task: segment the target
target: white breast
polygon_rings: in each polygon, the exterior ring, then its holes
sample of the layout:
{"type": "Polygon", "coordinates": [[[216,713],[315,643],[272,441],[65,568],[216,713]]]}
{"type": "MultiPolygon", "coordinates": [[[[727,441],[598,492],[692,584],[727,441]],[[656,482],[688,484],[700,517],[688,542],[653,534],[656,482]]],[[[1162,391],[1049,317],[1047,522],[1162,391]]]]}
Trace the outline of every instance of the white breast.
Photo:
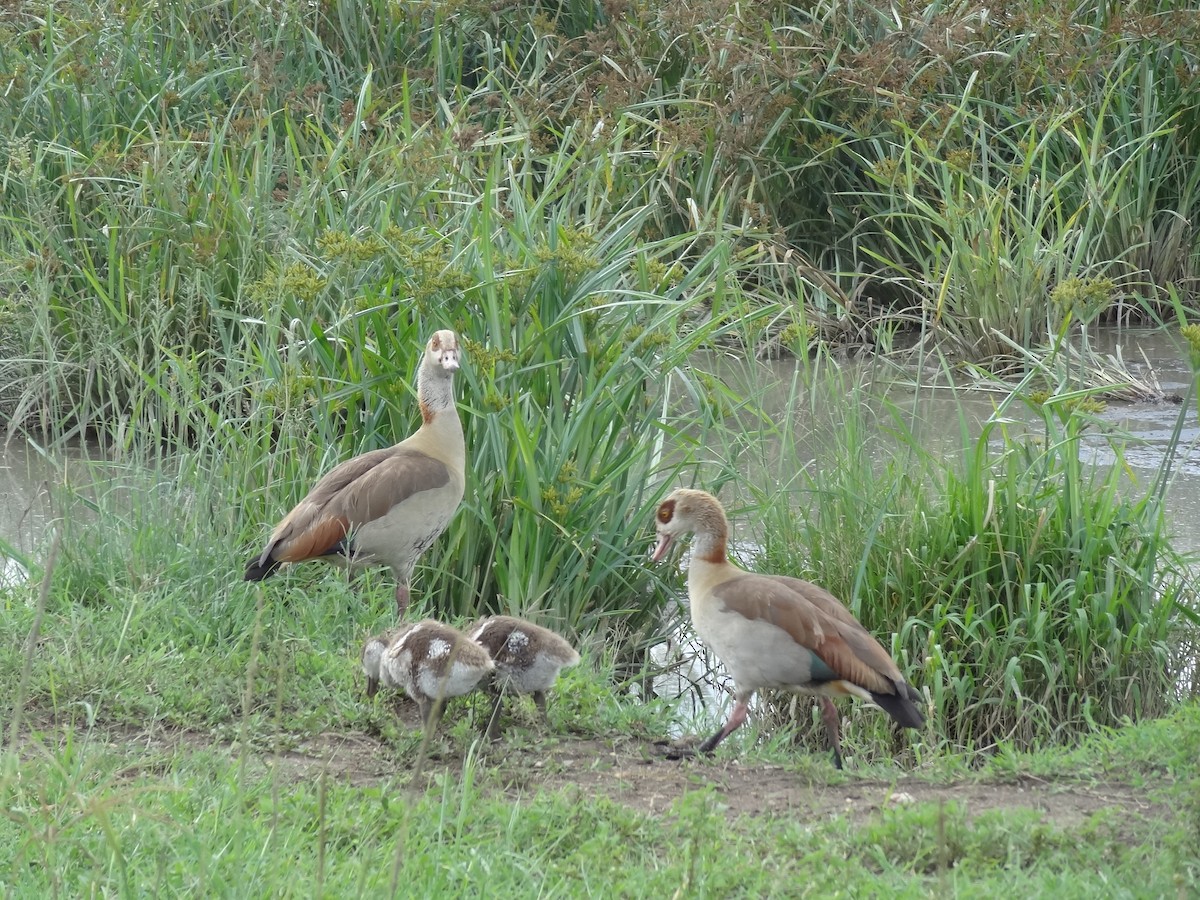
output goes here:
{"type": "Polygon", "coordinates": [[[471,667],[455,662],[444,678],[439,678],[431,668],[421,667],[417,679],[418,687],[421,693],[430,698],[461,696],[473,690],[486,672],[481,667],[471,667]]]}
{"type": "Polygon", "coordinates": [[[503,688],[523,693],[548,690],[554,683],[562,667],[561,663],[551,659],[546,654],[537,654],[528,666],[510,666],[502,664],[497,665],[495,679],[497,685],[503,688]]]}
{"type": "Polygon", "coordinates": [[[737,613],[726,610],[715,601],[692,605],[693,621],[698,635],[714,652],[729,671],[739,689],[800,687],[811,681],[812,652],[796,643],[786,631],[762,620],[748,619],[737,613]]]}

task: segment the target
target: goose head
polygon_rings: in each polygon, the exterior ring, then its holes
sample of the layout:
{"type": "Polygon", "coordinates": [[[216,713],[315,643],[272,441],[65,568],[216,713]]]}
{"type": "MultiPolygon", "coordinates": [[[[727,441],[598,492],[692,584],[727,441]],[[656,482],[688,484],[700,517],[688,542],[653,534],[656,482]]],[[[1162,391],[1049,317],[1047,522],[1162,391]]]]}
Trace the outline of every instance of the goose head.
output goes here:
{"type": "Polygon", "coordinates": [[[439,330],[430,338],[426,351],[426,362],[429,367],[450,372],[458,370],[460,366],[460,352],[458,340],[454,330],[439,330]]]}
{"type": "Polygon", "coordinates": [[[706,549],[720,545],[724,559],[723,549],[728,527],[724,512],[717,498],[705,491],[681,488],[674,491],[661,502],[655,514],[657,538],[651,557],[652,561],[657,562],[663,559],[676,538],[691,533],[701,536],[706,549]]]}

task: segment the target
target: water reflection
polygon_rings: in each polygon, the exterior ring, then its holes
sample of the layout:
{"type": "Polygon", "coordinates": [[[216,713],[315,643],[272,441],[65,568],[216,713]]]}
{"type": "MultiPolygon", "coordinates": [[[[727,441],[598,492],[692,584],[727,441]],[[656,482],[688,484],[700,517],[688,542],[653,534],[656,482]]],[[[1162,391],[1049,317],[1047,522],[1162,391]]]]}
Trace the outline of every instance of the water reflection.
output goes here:
{"type": "Polygon", "coordinates": [[[31,442],[16,437],[0,446],[0,588],[21,583],[30,575],[24,561],[37,561],[49,546],[49,528],[63,512],[55,509],[55,493],[62,484],[68,467],[73,463],[89,459],[89,447],[76,445],[48,452],[31,442]]]}
{"type": "MultiPolygon", "coordinates": [[[[918,377],[875,359],[839,361],[837,374],[847,392],[858,386],[874,410],[873,435],[867,435],[877,457],[887,458],[899,444],[897,429],[909,431],[923,449],[947,459],[960,453],[965,441],[976,440],[989,420],[1004,425],[993,432],[992,445],[998,450],[1004,438],[1042,430],[1039,418],[1022,402],[1001,407],[1006,394],[951,387],[940,371],[918,377]]],[[[1182,414],[1182,426],[1171,464],[1172,477],[1166,491],[1166,513],[1175,548],[1187,552],[1200,550],[1200,430],[1193,401],[1186,409],[1178,402],[1110,402],[1083,437],[1082,460],[1103,470],[1118,463],[1114,445],[1121,450],[1123,474],[1136,492],[1145,492],[1162,468],[1182,414]]],[[[804,389],[807,382],[820,383],[822,374],[809,372],[794,360],[764,362],[711,358],[705,362],[738,393],[760,397],[763,407],[779,422],[787,420],[788,406],[798,396],[804,408],[791,411],[795,458],[781,459],[784,448],[781,438],[768,439],[772,444],[738,459],[738,465],[751,469],[746,476],[768,483],[773,474],[794,472],[816,459],[826,441],[825,435],[842,422],[842,410],[804,389]]],[[[1121,359],[1134,377],[1159,385],[1166,395],[1185,396],[1192,372],[1174,333],[1158,329],[1111,329],[1091,336],[1092,347],[1121,359]]],[[[747,420],[743,426],[759,435],[763,432],[747,420]]]]}
{"type": "Polygon", "coordinates": [[[0,456],[0,538],[19,554],[32,555],[51,512],[51,485],[58,482],[54,464],[46,457],[21,440],[15,440],[4,446],[0,456]]]}

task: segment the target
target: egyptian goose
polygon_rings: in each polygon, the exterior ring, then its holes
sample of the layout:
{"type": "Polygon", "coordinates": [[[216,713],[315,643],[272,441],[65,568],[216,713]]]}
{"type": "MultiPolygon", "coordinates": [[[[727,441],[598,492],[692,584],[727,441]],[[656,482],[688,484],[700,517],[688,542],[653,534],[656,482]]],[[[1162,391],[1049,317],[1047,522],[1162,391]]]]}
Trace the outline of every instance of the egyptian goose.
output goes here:
{"type": "Polygon", "coordinates": [[[688,574],[688,592],[694,629],[730,671],[735,687],[735,705],[725,726],[698,747],[707,754],[747,719],[749,700],[757,688],[780,688],[821,696],[822,715],[832,747],[835,767],[842,768],[838,714],[831,697],[855,696],[878,704],[902,727],[919,728],[923,723],[919,693],[907,683],[885,650],[832,594],[817,585],[791,577],[748,573],[730,562],[727,555],[728,522],[718,499],[703,490],[677,489],[659,505],[656,516],[657,541],[652,554],[653,562],[663,559],[675,537],[694,532],[688,574]]]}
{"type": "Polygon", "coordinates": [[[438,330],[429,341],[417,374],[417,394],[423,422],[415,433],[394,446],[365,453],[341,463],[324,475],[310,492],[277,524],[261,554],[248,562],[244,580],[259,581],[273,574],[281,564],[317,559],[340,560],[356,568],[374,565],[388,565],[395,575],[398,618],[402,617],[410,599],[409,583],[416,562],[446,527],[464,496],[465,448],[462,428],[453,397],[453,373],[460,367],[460,349],[454,331],[438,330]]]}
{"type": "MultiPolygon", "coordinates": [[[[495,665],[486,650],[459,631],[436,621],[427,619],[400,629],[398,634],[379,657],[379,682],[386,686],[399,687],[418,704],[422,721],[430,730],[436,727],[444,701],[449,698],[464,695],[475,689],[483,678],[493,672],[495,665]]],[[[371,644],[369,640],[364,652],[364,671],[371,644]]]]}
{"type": "Polygon", "coordinates": [[[380,634],[368,638],[364,645],[361,658],[363,672],[366,678],[366,697],[371,698],[377,693],[383,678],[381,667],[383,653],[392,645],[399,636],[412,628],[414,624],[406,624],[386,630],[380,634]]]}
{"type": "Polygon", "coordinates": [[[546,709],[546,693],[553,685],[562,669],[577,664],[580,658],[575,649],[562,637],[551,630],[519,618],[498,615],[485,618],[466,629],[467,636],[488,651],[496,666],[490,685],[495,693],[495,701],[488,719],[486,736],[493,741],[499,736],[499,714],[504,692],[531,693],[544,721],[548,721],[546,709]]]}

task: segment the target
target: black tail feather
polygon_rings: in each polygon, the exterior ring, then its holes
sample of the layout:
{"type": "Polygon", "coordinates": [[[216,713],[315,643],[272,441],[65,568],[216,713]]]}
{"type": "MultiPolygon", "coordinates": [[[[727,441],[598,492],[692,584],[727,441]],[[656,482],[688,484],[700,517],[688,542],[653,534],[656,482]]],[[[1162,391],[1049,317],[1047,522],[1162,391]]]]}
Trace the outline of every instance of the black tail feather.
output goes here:
{"type": "Polygon", "coordinates": [[[898,694],[880,694],[872,692],[871,696],[873,701],[886,712],[900,725],[907,728],[920,728],[924,723],[924,718],[917,704],[922,701],[922,696],[910,685],[902,682],[897,685],[898,694]]]}
{"type": "Polygon", "coordinates": [[[244,580],[249,581],[260,581],[271,576],[281,565],[280,561],[270,557],[263,563],[261,556],[254,556],[247,564],[244,576],[244,580]]]}

